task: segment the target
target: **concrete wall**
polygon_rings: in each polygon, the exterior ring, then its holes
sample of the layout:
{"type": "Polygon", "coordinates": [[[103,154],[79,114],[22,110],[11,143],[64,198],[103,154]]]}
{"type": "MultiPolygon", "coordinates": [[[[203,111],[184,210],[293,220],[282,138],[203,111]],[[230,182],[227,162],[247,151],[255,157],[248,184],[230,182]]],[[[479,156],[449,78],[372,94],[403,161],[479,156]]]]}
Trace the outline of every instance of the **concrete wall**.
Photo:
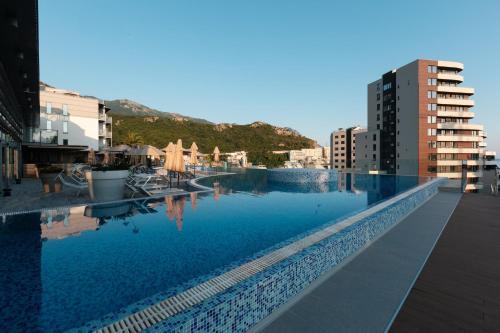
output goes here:
{"type": "Polygon", "coordinates": [[[408,175],[418,175],[419,128],[418,124],[419,118],[419,91],[418,68],[418,61],[413,62],[398,69],[396,76],[397,91],[396,104],[396,115],[397,119],[396,130],[396,151],[397,163],[396,170],[397,174],[408,175]]]}

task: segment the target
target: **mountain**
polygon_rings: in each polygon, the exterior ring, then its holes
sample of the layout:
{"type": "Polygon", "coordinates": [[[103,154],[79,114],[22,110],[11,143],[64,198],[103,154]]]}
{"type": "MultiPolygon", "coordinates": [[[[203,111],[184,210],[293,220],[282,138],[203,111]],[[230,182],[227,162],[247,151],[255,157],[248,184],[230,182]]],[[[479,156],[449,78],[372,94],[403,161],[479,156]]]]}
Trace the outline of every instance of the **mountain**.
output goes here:
{"type": "MultiPolygon", "coordinates": [[[[113,118],[113,144],[127,143],[129,134],[141,137],[143,142],[161,148],[165,147],[170,141],[176,142],[179,138],[183,140],[184,147],[188,148],[195,141],[202,152],[208,153],[213,151],[214,147],[218,146],[221,152],[227,152],[244,150],[267,159],[274,159],[276,156],[263,156],[263,154],[275,150],[284,150],[317,147],[316,141],[303,136],[295,130],[287,127],[278,127],[259,121],[245,125],[231,124],[227,123],[215,124],[207,120],[185,116],[180,114],[160,111],[128,99],[117,99],[104,102],[110,109],[109,113],[113,118]]],[[[46,83],[40,81],[40,89],[55,88],[46,83]]],[[[87,96],[81,96],[85,97],[101,99],[97,97],[87,96]]]]}
{"type": "Polygon", "coordinates": [[[106,106],[107,106],[111,109],[110,112],[111,115],[136,116],[155,116],[168,118],[180,121],[190,121],[194,122],[211,124],[212,123],[204,119],[195,118],[182,115],[177,113],[163,112],[159,110],[153,109],[149,107],[131,100],[125,99],[119,99],[115,100],[109,100],[105,101],[106,106]]]}
{"type": "Polygon", "coordinates": [[[196,142],[201,152],[208,153],[213,151],[214,147],[218,146],[221,152],[227,152],[243,150],[250,152],[266,152],[274,150],[283,150],[307,148],[312,148],[316,145],[315,141],[301,135],[295,130],[284,127],[278,127],[262,122],[255,122],[247,125],[202,123],[189,120],[185,120],[156,116],[133,116],[113,115],[113,144],[127,143],[127,137],[132,133],[139,135],[145,143],[164,148],[170,141],[175,143],[180,137],[185,148],[189,148],[192,142],[196,142]]]}

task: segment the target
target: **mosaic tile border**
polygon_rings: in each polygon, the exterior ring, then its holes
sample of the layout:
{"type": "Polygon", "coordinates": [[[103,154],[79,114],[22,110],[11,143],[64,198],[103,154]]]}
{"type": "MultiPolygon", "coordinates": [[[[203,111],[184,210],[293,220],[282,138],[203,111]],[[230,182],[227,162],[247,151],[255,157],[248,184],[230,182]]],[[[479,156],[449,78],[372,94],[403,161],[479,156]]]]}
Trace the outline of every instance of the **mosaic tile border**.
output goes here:
{"type": "Polygon", "coordinates": [[[435,179],[369,208],[336,224],[315,232],[299,240],[184,291],[133,313],[123,318],[96,330],[96,332],[137,332],[148,329],[156,331],[181,332],[243,332],[268,315],[277,307],[296,294],[324,272],[334,267],[347,257],[353,254],[396,224],[412,211],[435,194],[442,180],[435,179]]]}

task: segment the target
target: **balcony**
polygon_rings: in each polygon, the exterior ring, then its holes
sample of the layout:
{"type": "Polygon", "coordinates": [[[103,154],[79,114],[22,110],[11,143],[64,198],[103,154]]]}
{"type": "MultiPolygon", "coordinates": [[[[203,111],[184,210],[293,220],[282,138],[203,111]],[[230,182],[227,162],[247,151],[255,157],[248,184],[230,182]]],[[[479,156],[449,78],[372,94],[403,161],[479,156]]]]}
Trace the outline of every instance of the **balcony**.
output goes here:
{"type": "Polygon", "coordinates": [[[484,153],[485,157],[489,157],[494,159],[496,156],[496,152],[494,151],[485,151],[484,153]]]}
{"type": "Polygon", "coordinates": [[[443,123],[438,123],[437,126],[438,129],[451,129],[472,130],[478,130],[482,131],[484,129],[483,125],[476,124],[460,123],[449,122],[445,122],[443,123]]]}
{"type": "Polygon", "coordinates": [[[31,140],[26,143],[52,144],[58,145],[58,132],[57,130],[37,129],[38,130],[34,130],[30,139],[31,140]]]}
{"type": "Polygon", "coordinates": [[[437,79],[440,80],[452,81],[463,82],[463,76],[456,74],[442,73],[438,73],[437,75],[437,79]]]}
{"type": "MultiPolygon", "coordinates": [[[[438,160],[437,162],[437,166],[461,166],[462,164],[462,160],[438,160]]],[[[467,160],[467,166],[476,166],[483,165],[483,161],[481,160],[467,160]]]]}
{"type": "Polygon", "coordinates": [[[466,135],[437,135],[437,141],[450,141],[469,142],[478,142],[483,140],[483,137],[476,135],[478,136],[466,135]]]}
{"type": "Polygon", "coordinates": [[[106,124],[107,124],[111,125],[112,123],[112,117],[111,116],[107,116],[106,119],[106,124]]]}
{"type": "Polygon", "coordinates": [[[475,117],[475,113],[474,112],[466,111],[442,111],[438,110],[437,112],[437,116],[442,117],[447,117],[466,118],[473,118],[475,117]]]}
{"type": "Polygon", "coordinates": [[[105,137],[108,138],[112,138],[112,132],[108,131],[106,131],[106,133],[105,137]]]}
{"type": "Polygon", "coordinates": [[[475,92],[474,88],[463,87],[449,86],[439,85],[441,86],[437,86],[437,92],[448,93],[458,93],[470,95],[473,95],[475,92]]]}
{"type": "MultiPolygon", "coordinates": [[[[462,177],[462,172],[460,171],[458,172],[438,172],[437,175],[438,177],[442,177],[456,179],[461,179],[462,177]]],[[[467,174],[467,178],[480,178],[483,176],[482,171],[468,171],[467,174]]]]}
{"type": "Polygon", "coordinates": [[[438,98],[437,100],[437,104],[440,105],[451,105],[464,106],[473,107],[474,105],[474,100],[468,99],[463,99],[443,98],[438,98]]]}
{"type": "Polygon", "coordinates": [[[100,113],[99,111],[98,116],[98,120],[101,121],[106,121],[106,114],[104,113],[100,113]]]}
{"type": "Polygon", "coordinates": [[[480,148],[437,148],[436,151],[438,154],[441,153],[459,153],[474,154],[478,154],[482,151],[481,150],[480,148]]]}
{"type": "Polygon", "coordinates": [[[440,69],[445,68],[450,68],[455,69],[459,71],[461,71],[465,68],[464,67],[463,63],[451,61],[439,61],[438,60],[437,65],[440,69]]]}

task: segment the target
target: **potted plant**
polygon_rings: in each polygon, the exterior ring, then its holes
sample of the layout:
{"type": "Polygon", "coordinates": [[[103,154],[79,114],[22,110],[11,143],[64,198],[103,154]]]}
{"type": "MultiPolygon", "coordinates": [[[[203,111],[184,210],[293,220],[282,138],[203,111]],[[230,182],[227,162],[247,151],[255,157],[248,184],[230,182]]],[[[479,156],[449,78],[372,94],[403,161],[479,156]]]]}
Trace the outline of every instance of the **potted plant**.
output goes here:
{"type": "Polygon", "coordinates": [[[50,165],[37,165],[38,173],[40,179],[45,193],[54,192],[60,192],[62,189],[62,184],[60,180],[56,178],[58,174],[62,171],[62,168],[50,165]]]}
{"type": "Polygon", "coordinates": [[[99,201],[111,201],[123,199],[125,194],[125,186],[126,180],[129,174],[128,165],[121,163],[108,166],[94,166],[91,171],[86,171],[85,176],[88,183],[89,193],[92,200],[99,201]]]}

